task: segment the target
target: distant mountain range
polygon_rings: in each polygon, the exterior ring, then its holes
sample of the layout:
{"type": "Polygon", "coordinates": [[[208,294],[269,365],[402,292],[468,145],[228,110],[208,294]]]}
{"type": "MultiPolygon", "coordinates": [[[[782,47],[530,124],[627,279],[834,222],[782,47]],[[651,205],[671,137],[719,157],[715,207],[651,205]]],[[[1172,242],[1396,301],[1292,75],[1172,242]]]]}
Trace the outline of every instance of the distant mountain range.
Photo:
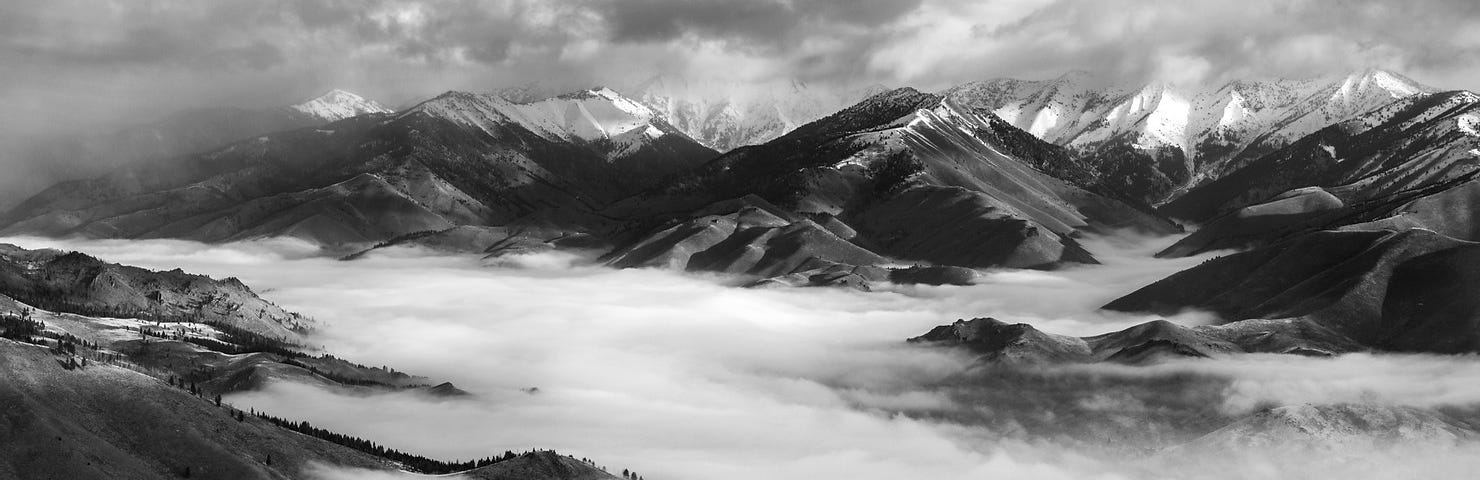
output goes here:
{"type": "Polygon", "coordinates": [[[1045,140],[1064,147],[1092,164],[1104,181],[1135,199],[1152,204],[1161,204],[1191,187],[1219,178],[1268,153],[1320,129],[1412,95],[1437,91],[1394,73],[1373,68],[1352,74],[1301,80],[1238,80],[1210,89],[1158,83],[1143,85],[1121,85],[1077,71],[1045,82],[1001,79],[966,84],[948,90],[945,95],[965,105],[989,109],[1006,121],[1045,140]]]}
{"type": "Polygon", "coordinates": [[[874,86],[853,90],[836,91],[813,87],[796,79],[764,83],[714,82],[694,81],[679,77],[660,76],[620,90],[630,93],[635,99],[652,107],[670,123],[702,144],[723,153],[744,146],[766,143],[801,126],[824,117],[875,94],[889,90],[883,86],[874,86]]]}

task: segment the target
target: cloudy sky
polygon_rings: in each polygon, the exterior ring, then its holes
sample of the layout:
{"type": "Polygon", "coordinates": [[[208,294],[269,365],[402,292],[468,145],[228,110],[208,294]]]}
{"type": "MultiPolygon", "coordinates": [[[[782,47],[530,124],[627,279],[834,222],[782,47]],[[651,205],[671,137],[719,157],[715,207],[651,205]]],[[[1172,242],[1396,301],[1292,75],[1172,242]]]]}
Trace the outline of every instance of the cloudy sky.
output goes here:
{"type": "Polygon", "coordinates": [[[937,88],[958,82],[1001,76],[1041,78],[1080,68],[1120,79],[1160,78],[1184,83],[1263,75],[1307,76],[1372,66],[1394,69],[1433,85],[1480,89],[1480,4],[1467,0],[1397,2],[1348,0],[1103,0],[618,0],[364,1],[354,0],[178,1],[9,0],[0,6],[0,100],[12,110],[0,120],[0,133],[18,136],[65,126],[85,126],[145,118],[191,106],[287,104],[339,86],[395,105],[451,89],[478,90],[534,82],[568,85],[619,84],[658,74],[751,81],[793,77],[819,85],[880,84],[937,88]]]}
{"type": "Polygon", "coordinates": [[[674,0],[220,0],[6,0],[0,3],[0,99],[9,111],[0,120],[0,210],[58,181],[97,175],[107,167],[73,153],[37,154],[85,134],[101,135],[191,108],[225,106],[263,108],[293,104],[334,88],[347,89],[396,108],[451,90],[484,91],[539,82],[544,92],[608,85],[620,89],[660,76],[723,88],[795,79],[848,97],[868,86],[911,86],[932,91],[966,81],[1003,77],[1043,79],[1076,69],[1097,73],[1102,80],[1133,82],[1155,79],[1185,84],[1215,84],[1232,78],[1303,77],[1344,73],[1368,67],[1388,68],[1433,86],[1480,90],[1480,3],[1469,0],[1368,1],[1364,0],[674,0]]]}

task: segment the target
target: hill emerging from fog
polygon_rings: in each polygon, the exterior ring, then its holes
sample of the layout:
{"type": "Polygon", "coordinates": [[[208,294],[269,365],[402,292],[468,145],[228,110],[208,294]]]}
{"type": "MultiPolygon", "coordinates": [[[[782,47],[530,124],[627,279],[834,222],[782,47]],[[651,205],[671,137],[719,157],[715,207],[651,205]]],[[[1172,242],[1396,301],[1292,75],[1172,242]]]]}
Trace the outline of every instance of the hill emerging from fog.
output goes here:
{"type": "Polygon", "coordinates": [[[0,259],[0,387],[0,421],[9,426],[0,441],[0,477],[21,479],[306,478],[327,470],[394,472],[400,470],[439,474],[459,472],[472,479],[594,480],[616,478],[593,464],[549,451],[507,452],[472,461],[440,461],[385,447],[375,441],[331,432],[290,417],[293,412],[245,412],[223,402],[220,395],[259,389],[273,383],[288,382],[364,396],[403,392],[450,402],[469,395],[454,386],[380,367],[365,367],[322,352],[312,356],[293,343],[311,321],[263,301],[237,280],[219,281],[178,271],[159,272],[102,262],[82,254],[4,246],[0,259]],[[272,336],[288,326],[293,336],[272,336]],[[46,305],[44,309],[18,299],[46,305]]]}

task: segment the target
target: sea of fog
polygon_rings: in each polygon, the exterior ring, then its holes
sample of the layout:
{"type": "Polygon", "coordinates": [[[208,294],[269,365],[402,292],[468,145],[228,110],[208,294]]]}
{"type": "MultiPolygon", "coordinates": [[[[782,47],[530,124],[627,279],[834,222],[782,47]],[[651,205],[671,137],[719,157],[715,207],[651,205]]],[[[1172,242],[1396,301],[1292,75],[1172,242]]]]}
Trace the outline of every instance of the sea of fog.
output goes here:
{"type": "MultiPolygon", "coordinates": [[[[1480,404],[1480,361],[1472,357],[1349,355],[1327,360],[1257,354],[1229,359],[1180,361],[1148,367],[1092,366],[1008,369],[976,367],[960,352],[907,344],[904,340],[960,318],[990,316],[1060,334],[1091,335],[1118,330],[1153,318],[1096,311],[1099,305],[1205,259],[1153,259],[1151,254],[1176,239],[1123,236],[1088,239],[1085,244],[1105,263],[1054,271],[992,270],[973,286],[883,286],[870,293],[836,288],[739,288],[734,278],[657,270],[602,268],[572,254],[551,253],[495,260],[396,249],[351,262],[321,257],[311,245],[281,239],[210,246],[193,242],[0,238],[20,246],[79,250],[112,262],[241,279],[269,300],[321,322],[313,342],[339,357],[454,383],[472,395],[448,399],[410,393],[359,395],[287,383],[228,397],[228,401],[439,459],[465,459],[533,448],[551,448],[654,480],[709,479],[1251,478],[1275,474],[1305,478],[1434,478],[1480,468],[1480,449],[1468,443],[1430,448],[1343,448],[1315,457],[1272,449],[1214,452],[1166,449],[1264,408],[1281,405],[1351,403],[1466,409],[1480,404]]],[[[314,474],[326,479],[369,477],[324,466],[314,474]]],[[[1186,324],[1210,321],[1210,317],[1190,312],[1173,320],[1186,324]]]]}

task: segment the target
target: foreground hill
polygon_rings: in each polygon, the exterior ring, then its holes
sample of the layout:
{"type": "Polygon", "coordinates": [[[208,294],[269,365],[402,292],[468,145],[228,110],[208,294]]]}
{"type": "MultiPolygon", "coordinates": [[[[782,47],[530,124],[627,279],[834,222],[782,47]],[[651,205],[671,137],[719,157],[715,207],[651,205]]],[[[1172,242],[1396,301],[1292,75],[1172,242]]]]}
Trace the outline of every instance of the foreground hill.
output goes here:
{"type": "Polygon", "coordinates": [[[0,478],[41,479],[190,478],[273,479],[304,478],[319,468],[398,469],[437,474],[466,472],[473,478],[575,480],[615,478],[589,463],[543,451],[520,455],[509,452],[472,461],[441,461],[387,448],[376,443],[311,426],[308,422],[237,410],[221,401],[221,394],[258,389],[271,382],[295,382],[362,396],[403,390],[451,401],[469,394],[448,383],[433,386],[429,380],[382,367],[365,367],[327,354],[307,355],[286,341],[251,330],[262,325],[239,320],[280,314],[293,321],[303,320],[257,298],[245,285],[175,271],[157,272],[105,263],[81,254],[5,247],[0,269],[0,425],[7,425],[0,437],[0,478]],[[40,298],[65,311],[51,311],[21,302],[15,298],[40,298]],[[154,312],[143,318],[124,314],[131,312],[154,312]],[[197,302],[194,309],[181,310],[183,302],[197,302]]]}
{"type": "MultiPolygon", "coordinates": [[[[250,415],[142,373],[116,365],[95,362],[83,367],[69,367],[44,347],[0,339],[0,406],[0,422],[8,426],[0,440],[0,477],[30,480],[139,479],[175,478],[298,479],[325,468],[346,468],[391,472],[406,467],[396,461],[285,428],[264,417],[250,415]]],[[[462,472],[465,478],[500,480],[597,480],[618,478],[589,463],[545,450],[518,455],[511,453],[483,460],[489,464],[462,472]]]]}
{"type": "Polygon", "coordinates": [[[1212,89],[1189,88],[1166,84],[1122,85],[1077,71],[1045,82],[1002,79],[969,83],[948,90],[944,95],[964,105],[990,110],[1011,124],[1069,150],[1095,168],[1103,181],[1146,203],[1160,203],[1178,196],[1186,188],[1217,179],[1257,158],[1320,129],[1415,94],[1435,91],[1395,73],[1379,70],[1365,70],[1347,75],[1300,80],[1236,80],[1212,89]]]}
{"type": "Polygon", "coordinates": [[[121,360],[198,386],[199,391],[216,394],[256,389],[271,381],[293,381],[335,388],[420,389],[432,393],[457,394],[458,390],[449,384],[433,387],[430,380],[382,368],[365,367],[320,352],[310,356],[301,345],[315,324],[311,319],[287,311],[257,296],[249,287],[234,279],[218,280],[177,270],[157,272],[135,267],[108,263],[80,253],[51,250],[28,250],[0,244],[0,336],[54,346],[68,344],[67,353],[98,359],[121,360]]]}
{"type": "Polygon", "coordinates": [[[149,479],[187,477],[206,478],[273,479],[302,478],[310,462],[382,470],[390,469],[389,463],[351,449],[285,430],[253,417],[239,421],[226,410],[157,379],[121,367],[94,363],[84,368],[66,369],[47,348],[0,339],[0,416],[0,421],[9,426],[0,441],[0,477],[22,479],[149,479]]]}

